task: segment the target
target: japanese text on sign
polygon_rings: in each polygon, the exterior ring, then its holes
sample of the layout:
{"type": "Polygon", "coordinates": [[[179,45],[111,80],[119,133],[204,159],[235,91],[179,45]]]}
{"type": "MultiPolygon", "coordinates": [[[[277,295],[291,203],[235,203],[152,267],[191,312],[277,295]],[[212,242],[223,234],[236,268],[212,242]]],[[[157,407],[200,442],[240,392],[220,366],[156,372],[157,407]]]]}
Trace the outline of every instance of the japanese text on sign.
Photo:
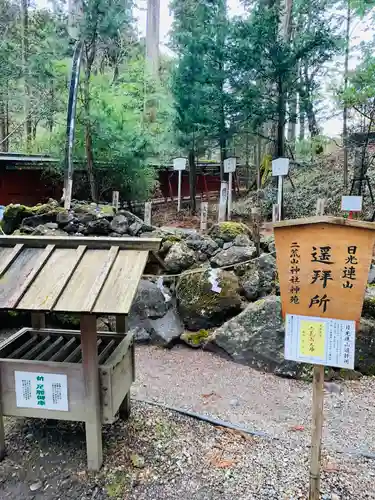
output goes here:
{"type": "Polygon", "coordinates": [[[285,359],[301,362],[326,365],[334,367],[347,368],[354,369],[355,335],[355,321],[349,321],[286,314],[286,321],[285,350],[285,359]]]}
{"type": "Polygon", "coordinates": [[[300,247],[297,242],[292,242],[290,249],[290,269],[289,267],[290,275],[289,281],[290,283],[289,289],[290,295],[290,302],[294,304],[299,304],[300,296],[299,298],[300,286],[300,280],[299,273],[300,269],[298,266],[300,262],[300,258],[301,258],[299,250],[300,247]]]}
{"type": "Polygon", "coordinates": [[[15,371],[15,379],[16,401],[17,407],[30,408],[37,408],[50,410],[67,411],[69,410],[68,406],[67,375],[15,371]]]}

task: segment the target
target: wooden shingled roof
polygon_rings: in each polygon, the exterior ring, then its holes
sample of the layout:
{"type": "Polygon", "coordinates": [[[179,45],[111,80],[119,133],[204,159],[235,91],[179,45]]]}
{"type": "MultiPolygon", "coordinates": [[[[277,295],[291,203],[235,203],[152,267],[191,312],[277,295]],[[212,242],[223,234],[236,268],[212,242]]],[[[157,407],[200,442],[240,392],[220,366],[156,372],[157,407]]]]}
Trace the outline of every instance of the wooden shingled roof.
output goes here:
{"type": "Polygon", "coordinates": [[[136,291],[147,261],[149,251],[157,251],[160,246],[160,239],[132,238],[37,237],[29,236],[0,236],[0,309],[27,311],[109,314],[128,314],[136,291]]]}

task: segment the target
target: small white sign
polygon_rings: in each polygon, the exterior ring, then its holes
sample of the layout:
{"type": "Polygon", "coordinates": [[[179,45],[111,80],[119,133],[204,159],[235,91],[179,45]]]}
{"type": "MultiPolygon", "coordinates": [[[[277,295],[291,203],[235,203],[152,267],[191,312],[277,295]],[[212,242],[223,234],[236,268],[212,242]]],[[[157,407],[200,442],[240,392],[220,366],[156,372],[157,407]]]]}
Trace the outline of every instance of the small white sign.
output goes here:
{"type": "Polygon", "coordinates": [[[175,171],[181,171],[186,169],[187,158],[175,158],[173,161],[173,167],[175,171]]]}
{"type": "Polygon", "coordinates": [[[362,211],[362,207],[363,197],[361,196],[342,196],[341,201],[341,210],[344,211],[360,212],[362,211]]]}
{"type": "Polygon", "coordinates": [[[224,173],[234,173],[236,170],[237,159],[235,157],[231,157],[224,160],[224,173]]]}
{"type": "Polygon", "coordinates": [[[284,176],[288,174],[289,168],[289,161],[291,161],[287,158],[278,158],[272,161],[272,175],[275,176],[284,176]]]}
{"type": "Polygon", "coordinates": [[[286,321],[285,346],[285,359],[301,362],[324,365],[334,367],[354,369],[355,341],[355,321],[350,321],[286,314],[286,321]]]}
{"type": "Polygon", "coordinates": [[[69,411],[68,402],[67,376],[63,374],[54,374],[34,372],[27,372],[15,371],[15,381],[16,403],[17,407],[24,408],[32,408],[52,410],[63,411],[69,411]]]}

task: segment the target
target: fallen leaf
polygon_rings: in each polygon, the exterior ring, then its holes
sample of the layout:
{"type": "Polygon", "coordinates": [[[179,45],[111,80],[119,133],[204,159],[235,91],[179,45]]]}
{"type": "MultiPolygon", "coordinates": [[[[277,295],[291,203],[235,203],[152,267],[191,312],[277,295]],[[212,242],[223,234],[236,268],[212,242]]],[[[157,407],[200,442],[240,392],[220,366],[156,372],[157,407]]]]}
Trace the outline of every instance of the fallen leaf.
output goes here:
{"type": "Polygon", "coordinates": [[[335,464],[331,463],[326,463],[328,464],[323,465],[323,471],[325,472],[329,472],[329,473],[333,472],[337,472],[339,471],[339,467],[335,464]]]}
{"type": "Polygon", "coordinates": [[[208,398],[214,396],[216,396],[216,393],[214,392],[210,392],[212,393],[202,394],[201,393],[201,397],[204,398],[208,398]]]}
{"type": "Polygon", "coordinates": [[[297,425],[292,427],[291,426],[290,431],[296,432],[299,431],[303,431],[305,430],[304,426],[300,425],[297,425]]]}

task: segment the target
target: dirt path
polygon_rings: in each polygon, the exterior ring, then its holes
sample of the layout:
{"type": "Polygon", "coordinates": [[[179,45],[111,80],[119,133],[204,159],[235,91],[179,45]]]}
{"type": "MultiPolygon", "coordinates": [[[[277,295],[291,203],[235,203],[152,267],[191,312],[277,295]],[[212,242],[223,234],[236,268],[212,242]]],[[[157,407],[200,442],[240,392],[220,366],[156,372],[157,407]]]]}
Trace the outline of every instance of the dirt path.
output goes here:
{"type": "MultiPolygon", "coordinates": [[[[215,416],[234,423],[244,425],[253,431],[261,431],[283,440],[310,443],[311,385],[308,383],[285,379],[262,373],[245,366],[234,363],[209,352],[178,346],[171,351],[152,346],[139,346],[136,352],[137,380],[133,388],[133,395],[140,398],[161,402],[171,406],[192,410],[196,412],[215,416]],[[304,430],[292,431],[297,426],[302,426],[304,430]]],[[[325,415],[324,446],[330,450],[361,451],[365,450],[375,455],[375,420],[373,416],[375,397],[375,378],[363,378],[359,381],[347,382],[342,387],[342,394],[327,394],[325,401],[325,415]]]]}

